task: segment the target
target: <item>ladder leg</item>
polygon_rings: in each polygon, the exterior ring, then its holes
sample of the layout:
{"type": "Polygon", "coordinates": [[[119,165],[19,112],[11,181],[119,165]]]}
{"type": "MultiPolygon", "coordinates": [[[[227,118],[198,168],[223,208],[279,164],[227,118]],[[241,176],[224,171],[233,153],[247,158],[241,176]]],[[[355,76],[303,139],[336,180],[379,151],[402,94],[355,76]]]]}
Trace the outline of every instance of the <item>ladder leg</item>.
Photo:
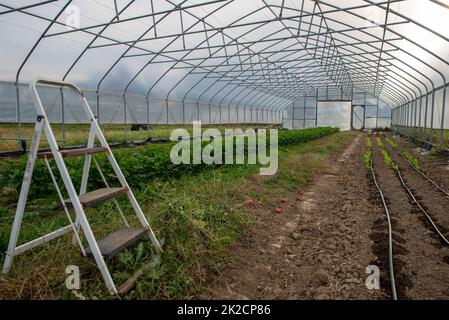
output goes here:
{"type": "Polygon", "coordinates": [[[111,295],[117,294],[117,290],[112,278],[107,267],[96,240],[85,215],[84,211],[81,206],[78,207],[74,202],[74,206],[76,209],[77,215],[87,241],[95,260],[97,265],[104,280],[108,290],[111,295]]]}
{"type": "MultiPolygon", "coordinates": [[[[84,157],[86,158],[85,159],[83,169],[81,184],[79,194],[81,195],[86,193],[87,186],[88,180],[91,164],[91,160],[92,156],[89,154],[84,157]]],[[[94,146],[95,138],[95,133],[93,125],[91,124],[88,138],[87,147],[87,148],[91,148],[94,146]]],[[[75,228],[79,234],[80,228],[79,222],[77,216],[75,219],[75,228]]],[[[77,240],[75,234],[74,234],[72,238],[72,244],[75,245],[77,244],[77,240]]]]}
{"type": "Polygon", "coordinates": [[[149,238],[156,249],[158,251],[162,251],[160,244],[157,239],[149,224],[140,207],[134,195],[130,189],[128,191],[128,197],[131,204],[143,227],[147,229],[147,231],[149,238]]]}
{"type": "Polygon", "coordinates": [[[10,236],[9,244],[7,250],[3,268],[3,273],[8,273],[11,267],[18,238],[21,224],[30,186],[38,149],[42,131],[44,120],[41,116],[38,116],[37,121],[35,127],[35,131],[33,135],[32,143],[29,154],[25,171],[17,208],[13,225],[10,236]]]}

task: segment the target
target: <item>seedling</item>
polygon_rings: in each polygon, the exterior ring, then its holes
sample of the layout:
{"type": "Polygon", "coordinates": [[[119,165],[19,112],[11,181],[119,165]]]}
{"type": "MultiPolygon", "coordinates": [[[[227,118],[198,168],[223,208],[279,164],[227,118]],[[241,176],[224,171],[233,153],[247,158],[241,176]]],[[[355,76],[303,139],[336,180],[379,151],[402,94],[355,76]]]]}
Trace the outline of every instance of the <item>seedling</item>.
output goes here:
{"type": "Polygon", "coordinates": [[[372,146],[372,140],[368,137],[366,141],[366,144],[368,148],[371,148],[372,146]]]}
{"type": "Polygon", "coordinates": [[[371,167],[371,162],[372,152],[370,151],[368,151],[364,153],[364,160],[365,168],[369,170],[371,167]]]}
{"type": "Polygon", "coordinates": [[[383,143],[381,139],[382,138],[377,137],[376,140],[377,140],[377,144],[379,147],[383,147],[383,143]]]}
{"type": "Polygon", "coordinates": [[[417,170],[421,170],[418,159],[414,157],[414,156],[407,152],[402,152],[404,153],[401,153],[404,158],[406,158],[409,163],[417,170]]]}

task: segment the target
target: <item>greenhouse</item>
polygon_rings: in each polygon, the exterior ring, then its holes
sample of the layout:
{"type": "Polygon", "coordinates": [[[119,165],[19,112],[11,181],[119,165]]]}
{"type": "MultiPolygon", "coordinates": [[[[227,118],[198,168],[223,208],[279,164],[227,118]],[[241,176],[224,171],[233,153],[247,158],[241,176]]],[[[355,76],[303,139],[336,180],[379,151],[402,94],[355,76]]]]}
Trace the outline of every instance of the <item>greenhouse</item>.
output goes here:
{"type": "Polygon", "coordinates": [[[449,299],[449,105],[449,1],[442,0],[177,0],[0,0],[0,257],[4,268],[0,278],[0,300],[84,299],[319,300],[392,300],[449,299]]]}

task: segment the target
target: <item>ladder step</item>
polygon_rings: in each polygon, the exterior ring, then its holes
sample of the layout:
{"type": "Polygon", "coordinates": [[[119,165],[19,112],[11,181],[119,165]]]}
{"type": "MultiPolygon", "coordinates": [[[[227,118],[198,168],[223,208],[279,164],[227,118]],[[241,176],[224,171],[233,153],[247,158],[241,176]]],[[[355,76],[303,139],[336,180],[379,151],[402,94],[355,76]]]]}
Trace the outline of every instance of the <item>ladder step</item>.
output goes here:
{"type": "MultiPolygon", "coordinates": [[[[127,194],[129,188],[123,187],[119,188],[104,188],[93,191],[79,196],[79,199],[83,207],[91,207],[101,202],[114,198],[118,196],[127,194]]],[[[72,207],[72,204],[69,198],[65,202],[67,206],[72,207]]]]}
{"type": "MultiPolygon", "coordinates": [[[[106,259],[110,259],[116,255],[120,252],[133,245],[138,241],[146,234],[147,230],[144,228],[124,228],[126,229],[121,229],[110,234],[97,242],[100,250],[102,254],[106,259]]],[[[89,247],[85,250],[88,255],[93,256],[90,247],[89,247]]]]}
{"type": "MultiPolygon", "coordinates": [[[[73,149],[61,150],[59,151],[63,158],[71,157],[75,157],[85,155],[106,152],[107,150],[106,148],[100,147],[96,147],[94,148],[83,148],[73,149]]],[[[38,152],[37,157],[41,159],[46,157],[50,159],[54,157],[51,151],[48,151],[44,152],[38,152]]]]}

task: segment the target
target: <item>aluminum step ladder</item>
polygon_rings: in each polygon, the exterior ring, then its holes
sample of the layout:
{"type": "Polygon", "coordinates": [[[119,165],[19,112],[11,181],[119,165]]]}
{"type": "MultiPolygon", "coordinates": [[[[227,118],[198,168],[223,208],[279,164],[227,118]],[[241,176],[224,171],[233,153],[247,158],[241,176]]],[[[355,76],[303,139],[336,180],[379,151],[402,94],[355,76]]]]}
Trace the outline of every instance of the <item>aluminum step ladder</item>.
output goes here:
{"type": "Polygon", "coordinates": [[[9,273],[14,257],[26,251],[71,232],[74,233],[73,242],[78,244],[84,256],[90,255],[94,258],[110,294],[114,295],[121,291],[117,289],[106,265],[105,258],[110,259],[122,250],[135,243],[143,237],[148,236],[157,251],[161,251],[161,247],[128,184],[91,110],[85,97],[79,88],[72,84],[64,82],[42,79],[38,79],[30,83],[30,89],[37,112],[37,120],[19,198],[2,273],[9,273]],[[39,238],[17,246],[18,237],[35,165],[36,159],[43,159],[48,167],[52,181],[55,186],[60,201],[69,221],[69,225],[39,238]],[[86,148],[67,150],[60,150],[43,106],[37,89],[37,85],[70,89],[78,95],[84,110],[90,122],[90,130],[86,148]],[[101,240],[97,241],[92,231],[86,215],[85,209],[111,199],[114,201],[126,227],[111,234],[101,240]],[[63,158],[85,156],[80,192],[77,193],[63,158]],[[110,187],[94,156],[98,153],[105,153],[121,186],[117,188],[110,187]],[[131,228],[121,210],[116,197],[125,195],[127,196],[141,224],[141,228],[131,228]],[[98,190],[87,192],[87,185],[92,159],[106,187],[98,190]],[[49,160],[54,160],[70,199],[64,199],[50,165],[49,160]],[[38,152],[42,132],[44,132],[51,150],[47,152],[38,152]],[[88,247],[84,248],[80,236],[80,227],[87,241],[88,247]],[[76,218],[74,222],[70,214],[73,210],[76,218]],[[101,147],[95,147],[96,138],[101,147]]]}

